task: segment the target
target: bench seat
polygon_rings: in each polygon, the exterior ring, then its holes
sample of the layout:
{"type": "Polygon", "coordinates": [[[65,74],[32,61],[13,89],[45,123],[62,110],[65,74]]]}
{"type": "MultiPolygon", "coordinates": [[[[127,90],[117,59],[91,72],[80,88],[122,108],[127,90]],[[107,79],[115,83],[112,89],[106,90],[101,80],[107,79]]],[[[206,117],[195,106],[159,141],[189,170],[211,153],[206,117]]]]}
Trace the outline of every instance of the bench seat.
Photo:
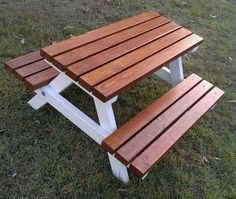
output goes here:
{"type": "Polygon", "coordinates": [[[140,177],[143,177],[153,166],[197,121],[221,98],[224,92],[195,74],[192,74],[175,87],[173,88],[144,110],[103,140],[102,147],[108,152],[112,154],[125,165],[129,167],[130,170],[140,177]]]}
{"type": "Polygon", "coordinates": [[[59,74],[59,72],[46,62],[40,54],[40,50],[32,53],[16,58],[5,63],[5,67],[9,72],[14,73],[16,77],[24,82],[29,89],[35,90],[45,85],[46,85],[52,80],[59,74]]]}

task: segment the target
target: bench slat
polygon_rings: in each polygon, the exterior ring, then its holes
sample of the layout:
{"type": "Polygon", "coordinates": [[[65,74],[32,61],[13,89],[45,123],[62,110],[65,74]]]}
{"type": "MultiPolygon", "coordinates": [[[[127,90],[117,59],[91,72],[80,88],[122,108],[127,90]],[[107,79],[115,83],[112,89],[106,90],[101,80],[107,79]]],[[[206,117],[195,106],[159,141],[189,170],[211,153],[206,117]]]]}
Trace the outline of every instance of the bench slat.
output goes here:
{"type": "Polygon", "coordinates": [[[103,101],[107,101],[122,91],[123,91],[142,79],[150,75],[157,70],[173,60],[187,52],[191,49],[197,46],[202,42],[202,38],[194,34],[193,34],[178,42],[148,58],[141,62],[122,72],[100,84],[94,87],[93,94],[103,101]]]}
{"type": "Polygon", "coordinates": [[[218,88],[214,88],[196,104],[188,111],[175,122],[163,135],[152,144],[141,154],[130,164],[130,170],[134,172],[137,176],[143,177],[153,166],[183,135],[215,104],[222,96],[224,92],[218,88]]]}
{"type": "Polygon", "coordinates": [[[152,30],[130,40],[113,47],[94,55],[81,61],[71,65],[67,68],[66,67],[66,72],[69,76],[75,80],[79,80],[78,78],[82,75],[96,68],[113,60],[114,59],[126,54],[136,49],[169,33],[179,28],[180,28],[180,26],[172,22],[170,22],[158,28],[156,28],[152,30]]]}
{"type": "Polygon", "coordinates": [[[40,51],[35,51],[37,52],[33,52],[29,54],[22,56],[19,57],[9,61],[5,63],[5,67],[8,71],[12,72],[16,69],[26,65],[43,59],[44,58],[40,55],[40,51]]]}
{"type": "Polygon", "coordinates": [[[156,118],[143,129],[134,137],[126,143],[117,151],[115,155],[123,164],[128,165],[132,159],[133,159],[140,153],[160,135],[167,128],[176,120],[187,110],[205,94],[211,89],[213,85],[208,82],[204,80],[186,94],[170,107],[165,111],[158,117],[156,118]]]}
{"type": "Polygon", "coordinates": [[[35,74],[28,77],[24,80],[26,84],[30,89],[35,90],[45,85],[46,85],[53,79],[58,75],[59,75],[59,72],[55,69],[52,67],[50,68],[35,74]]]}
{"type": "MultiPolygon", "coordinates": [[[[120,72],[125,70],[137,63],[146,59],[156,53],[162,50],[180,40],[186,37],[191,34],[191,32],[183,28],[181,28],[169,34],[142,47],[123,56],[111,62],[92,71],[91,73],[80,78],[80,84],[84,86],[86,88],[91,90],[93,86],[94,86],[107,79],[119,73],[120,72]]],[[[161,34],[163,34],[162,31],[161,34]]]]}
{"type": "Polygon", "coordinates": [[[169,20],[163,17],[159,17],[152,20],[127,29],[119,32],[115,34],[103,38],[83,46],[67,52],[53,58],[53,59],[52,63],[63,70],[70,65],[81,60],[99,52],[107,49],[114,46],[131,39],[148,31],[162,25],[164,23],[166,23],[171,20],[169,20]]]}
{"type": "Polygon", "coordinates": [[[156,12],[150,11],[149,11],[139,15],[122,20],[116,23],[111,24],[107,26],[100,28],[72,38],[68,40],[59,42],[51,46],[41,49],[41,55],[47,58],[50,62],[52,59],[52,57],[81,46],[91,42],[97,40],[115,33],[131,27],[160,16],[160,14],[156,12]]]}
{"type": "Polygon", "coordinates": [[[15,70],[14,72],[16,76],[17,77],[21,80],[22,80],[27,77],[34,74],[46,69],[51,68],[51,67],[48,63],[43,60],[41,60],[36,62],[35,62],[31,64],[27,65],[15,70]]]}
{"type": "Polygon", "coordinates": [[[199,83],[199,82],[203,79],[196,75],[197,74],[192,74],[187,78],[179,84],[162,96],[156,101],[141,112],[125,124],[119,128],[119,129],[103,140],[102,145],[104,149],[112,154],[114,154],[117,149],[121,147],[124,143],[132,137],[141,129],[149,123],[156,117],[170,106],[180,98],[187,92],[199,83]]]}

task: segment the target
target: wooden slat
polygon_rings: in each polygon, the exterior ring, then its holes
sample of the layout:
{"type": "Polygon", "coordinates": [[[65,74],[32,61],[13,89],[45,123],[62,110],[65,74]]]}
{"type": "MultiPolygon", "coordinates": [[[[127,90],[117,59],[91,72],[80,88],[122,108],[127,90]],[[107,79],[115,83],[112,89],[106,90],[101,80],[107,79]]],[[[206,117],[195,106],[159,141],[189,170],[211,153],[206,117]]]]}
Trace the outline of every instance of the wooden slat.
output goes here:
{"type": "Polygon", "coordinates": [[[171,20],[169,20],[163,17],[159,17],[152,20],[127,29],[119,32],[115,34],[109,36],[98,40],[83,46],[67,52],[53,58],[53,59],[52,63],[56,66],[62,70],[63,70],[70,65],[83,59],[99,52],[104,50],[121,43],[133,38],[157,27],[163,25],[161,24],[166,23],[171,20]]]}
{"type": "Polygon", "coordinates": [[[204,80],[195,87],[189,92],[180,99],[164,112],[149,124],[143,129],[135,136],[131,140],[126,143],[116,152],[115,156],[123,163],[127,165],[140,153],[160,135],[167,128],[176,120],[187,110],[205,94],[211,89],[213,85],[208,82],[204,80]]]}
{"type": "Polygon", "coordinates": [[[149,123],[156,117],[160,114],[175,102],[187,92],[190,90],[200,82],[203,79],[196,75],[197,74],[192,74],[187,78],[179,84],[162,96],[156,101],[141,112],[138,114],[128,122],[122,126],[117,130],[111,134],[111,135],[104,139],[101,145],[104,149],[112,154],[114,154],[117,149],[121,147],[124,143],[132,137],[141,129],[149,123]]]}
{"type": "Polygon", "coordinates": [[[78,77],[89,71],[90,71],[112,60],[130,52],[163,36],[170,33],[171,32],[180,28],[180,26],[172,22],[170,22],[160,27],[134,38],[130,40],[108,49],[90,57],[81,61],[71,65],[66,69],[66,73],[73,79],[75,80],[79,80],[78,77]]]}
{"type": "Polygon", "coordinates": [[[141,177],[145,175],[162,156],[189,130],[208,110],[221,98],[224,93],[223,91],[217,88],[215,88],[205,96],[179,119],[158,139],[151,145],[131,163],[129,168],[137,175],[141,177]]]}
{"type": "Polygon", "coordinates": [[[47,84],[58,75],[59,75],[59,72],[55,69],[51,67],[51,68],[45,70],[28,77],[24,79],[24,80],[26,84],[30,89],[35,90],[47,84]]]}
{"type": "Polygon", "coordinates": [[[91,42],[102,38],[110,35],[128,28],[139,24],[149,20],[157,17],[160,16],[157,12],[152,11],[148,11],[139,15],[122,20],[116,23],[111,24],[107,26],[100,28],[72,38],[64,41],[62,41],[48,47],[41,49],[41,55],[51,61],[52,57],[53,57],[62,53],[73,49],[91,42]]]}
{"type": "Polygon", "coordinates": [[[21,56],[15,59],[9,61],[5,63],[5,67],[8,71],[12,72],[16,69],[28,64],[31,64],[32,63],[43,59],[43,57],[41,56],[39,51],[37,51],[23,56],[21,56]]]}
{"type": "Polygon", "coordinates": [[[187,52],[191,49],[197,46],[201,43],[203,39],[197,35],[193,34],[182,40],[163,50],[150,57],[126,70],[98,85],[94,87],[93,94],[104,102],[110,99],[119,93],[125,90],[132,85],[144,78],[148,76],[168,63],[187,52]]]}
{"type": "MultiPolygon", "coordinates": [[[[171,33],[140,48],[115,60],[103,66],[102,66],[88,74],[82,77],[81,77],[79,81],[81,85],[87,89],[91,89],[95,85],[109,78],[122,71],[143,60],[158,52],[191,34],[191,32],[183,28],[181,28],[171,33]]],[[[159,33],[163,35],[163,32],[159,33]]]]}
{"type": "Polygon", "coordinates": [[[27,77],[32,75],[41,71],[52,67],[53,66],[51,66],[46,62],[44,60],[40,60],[40,61],[35,62],[31,64],[27,65],[15,70],[14,73],[16,76],[17,77],[21,80],[22,80],[27,77]]]}

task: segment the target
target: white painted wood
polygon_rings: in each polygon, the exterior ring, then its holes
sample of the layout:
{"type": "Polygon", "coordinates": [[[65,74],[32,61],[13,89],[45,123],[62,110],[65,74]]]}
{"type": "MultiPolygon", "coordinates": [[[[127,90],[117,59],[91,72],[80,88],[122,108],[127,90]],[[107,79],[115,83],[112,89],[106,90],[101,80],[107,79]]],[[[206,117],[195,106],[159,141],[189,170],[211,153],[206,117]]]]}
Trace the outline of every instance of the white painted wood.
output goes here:
{"type": "Polygon", "coordinates": [[[184,81],[184,75],[183,71],[182,58],[180,57],[176,59],[169,64],[171,79],[172,85],[173,87],[180,83],[183,79],[184,81]]]}
{"type": "Polygon", "coordinates": [[[47,85],[37,90],[37,93],[41,95],[47,102],[48,103],[61,113],[68,119],[89,136],[93,139],[99,144],[101,144],[102,140],[109,135],[109,132],[104,128],[99,125],[82,112],[67,100],[55,91],[49,86],[47,85]]]}
{"type": "MultiPolygon", "coordinates": [[[[63,91],[73,83],[69,77],[63,73],[62,73],[59,75],[49,83],[50,87],[54,89],[53,90],[59,93],[63,91]]],[[[45,100],[41,95],[37,94],[32,98],[32,99],[28,101],[28,104],[33,108],[36,110],[37,110],[45,105],[46,105],[47,102],[45,100]]],[[[35,92],[37,93],[38,91],[36,90],[35,92]]]]}
{"type": "Polygon", "coordinates": [[[143,180],[148,176],[149,172],[147,172],[141,179],[143,180]]]}
{"type": "MultiPolygon", "coordinates": [[[[46,104],[47,104],[47,102],[40,94],[36,94],[32,99],[28,101],[28,104],[33,108],[36,110],[37,110],[46,104]]],[[[36,90],[35,92],[37,93],[38,91],[36,90]]]]}
{"type": "Polygon", "coordinates": [[[170,69],[166,68],[168,67],[164,67],[155,72],[155,76],[156,75],[168,83],[171,84],[172,81],[171,80],[170,69]]]}
{"type": "Polygon", "coordinates": [[[194,48],[189,52],[193,53],[197,51],[199,47],[200,46],[198,46],[194,48]]]}
{"type": "MultiPolygon", "coordinates": [[[[112,103],[110,102],[103,103],[103,102],[96,98],[94,98],[94,101],[98,116],[100,124],[102,127],[109,131],[110,135],[115,129],[116,131],[117,127],[113,110],[112,105],[112,103]]],[[[129,179],[128,170],[127,172],[127,167],[118,160],[112,155],[108,153],[108,155],[112,171],[115,176],[120,179],[125,183],[128,183],[129,179]]]]}
{"type": "Polygon", "coordinates": [[[73,83],[72,79],[68,77],[65,73],[60,73],[58,76],[49,83],[49,86],[53,88],[53,90],[59,93],[63,91],[67,88],[73,83]]]}

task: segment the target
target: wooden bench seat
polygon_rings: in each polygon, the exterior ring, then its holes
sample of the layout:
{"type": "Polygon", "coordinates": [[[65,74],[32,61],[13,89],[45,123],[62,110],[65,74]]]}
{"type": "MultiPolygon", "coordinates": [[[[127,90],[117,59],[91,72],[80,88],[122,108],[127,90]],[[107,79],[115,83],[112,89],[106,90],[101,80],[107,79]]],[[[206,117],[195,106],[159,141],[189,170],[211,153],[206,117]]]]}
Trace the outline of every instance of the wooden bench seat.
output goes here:
{"type": "Polygon", "coordinates": [[[35,90],[45,85],[46,85],[59,74],[59,72],[47,63],[40,54],[40,50],[32,53],[16,58],[5,63],[5,68],[12,73],[16,75],[16,77],[23,81],[30,89],[35,90]]]}
{"type": "Polygon", "coordinates": [[[153,166],[188,130],[199,119],[220,99],[224,92],[201,78],[195,74],[193,74],[183,81],[137,115],[109,136],[103,140],[102,145],[104,149],[112,154],[124,164],[128,166],[130,170],[140,177],[143,177],[153,166]]]}

